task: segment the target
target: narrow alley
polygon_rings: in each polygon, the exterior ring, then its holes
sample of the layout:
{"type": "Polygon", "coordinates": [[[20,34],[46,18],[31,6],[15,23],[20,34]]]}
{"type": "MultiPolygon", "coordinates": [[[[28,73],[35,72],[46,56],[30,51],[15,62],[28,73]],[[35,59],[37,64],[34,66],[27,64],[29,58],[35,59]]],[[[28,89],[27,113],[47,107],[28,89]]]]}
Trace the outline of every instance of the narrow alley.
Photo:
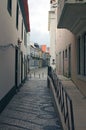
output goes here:
{"type": "Polygon", "coordinates": [[[49,88],[47,86],[47,68],[43,68],[32,72],[31,73],[28,77],[24,85],[20,88],[19,92],[15,95],[7,106],[0,115],[0,130],[63,130],[62,127],[59,115],[59,112],[57,115],[54,109],[54,107],[52,95],[49,88]]]}

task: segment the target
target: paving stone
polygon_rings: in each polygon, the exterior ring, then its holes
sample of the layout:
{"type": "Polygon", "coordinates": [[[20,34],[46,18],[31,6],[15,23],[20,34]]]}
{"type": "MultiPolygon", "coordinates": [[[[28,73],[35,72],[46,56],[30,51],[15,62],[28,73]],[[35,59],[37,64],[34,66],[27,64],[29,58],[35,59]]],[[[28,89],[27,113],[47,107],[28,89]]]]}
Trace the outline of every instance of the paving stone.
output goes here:
{"type": "MultiPolygon", "coordinates": [[[[27,79],[27,80],[23,86],[17,94],[16,94],[8,105],[0,115],[0,130],[63,130],[62,127],[60,119],[59,114],[57,115],[54,109],[54,106],[52,96],[50,92],[49,88],[47,88],[47,76],[43,77],[45,78],[41,78],[39,81],[39,77],[34,78],[34,77],[31,79],[27,79]]],[[[43,73],[47,71],[45,70],[47,69],[42,69],[43,73]]],[[[36,70],[37,74],[39,73],[36,70]]],[[[41,70],[40,71],[42,74],[41,70]]],[[[47,73],[45,73],[45,74],[46,75],[47,73]]]]}

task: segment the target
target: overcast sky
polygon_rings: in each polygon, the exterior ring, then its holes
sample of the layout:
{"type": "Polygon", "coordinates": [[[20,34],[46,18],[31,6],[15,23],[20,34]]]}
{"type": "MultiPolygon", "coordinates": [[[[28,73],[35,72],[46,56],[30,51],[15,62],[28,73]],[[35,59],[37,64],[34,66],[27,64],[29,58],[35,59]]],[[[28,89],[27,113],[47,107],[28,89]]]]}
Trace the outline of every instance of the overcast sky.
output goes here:
{"type": "Polygon", "coordinates": [[[47,44],[49,47],[49,39],[48,24],[48,12],[50,8],[50,0],[28,0],[29,6],[30,21],[30,26],[31,30],[30,35],[30,41],[35,42],[39,44],[47,44]]]}

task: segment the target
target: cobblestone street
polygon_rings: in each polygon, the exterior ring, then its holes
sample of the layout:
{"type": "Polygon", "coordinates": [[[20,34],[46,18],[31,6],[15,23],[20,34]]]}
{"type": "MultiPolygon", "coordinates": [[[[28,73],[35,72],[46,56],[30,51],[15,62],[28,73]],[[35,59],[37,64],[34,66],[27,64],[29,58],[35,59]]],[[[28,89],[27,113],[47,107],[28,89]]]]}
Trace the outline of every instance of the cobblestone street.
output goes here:
{"type": "MultiPolygon", "coordinates": [[[[28,75],[28,77],[27,81],[25,83],[21,88],[19,91],[13,98],[4,110],[0,115],[0,130],[62,130],[62,126],[60,121],[59,114],[56,114],[55,109],[54,111],[53,101],[52,97],[50,93],[50,89],[48,88],[47,87],[47,78],[46,69],[44,70],[42,70],[43,74],[41,79],[41,77],[35,77],[30,79],[28,75]],[[40,81],[39,79],[40,78],[40,81]]],[[[40,74],[41,72],[41,70],[40,69],[40,74]]],[[[38,75],[38,72],[37,73],[38,75]]]]}

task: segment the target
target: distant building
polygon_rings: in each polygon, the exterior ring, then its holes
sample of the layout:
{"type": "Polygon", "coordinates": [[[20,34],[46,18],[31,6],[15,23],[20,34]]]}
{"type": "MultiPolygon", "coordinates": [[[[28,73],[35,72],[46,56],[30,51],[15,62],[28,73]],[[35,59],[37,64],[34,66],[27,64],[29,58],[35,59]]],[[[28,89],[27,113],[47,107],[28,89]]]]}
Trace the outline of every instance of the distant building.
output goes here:
{"type": "Polygon", "coordinates": [[[47,45],[41,45],[41,47],[43,54],[43,64],[42,62],[43,66],[44,67],[50,65],[50,47],[47,47],[47,45]]]}
{"type": "Polygon", "coordinates": [[[34,43],[34,45],[36,48],[40,48],[39,47],[38,43],[34,43]]]}
{"type": "Polygon", "coordinates": [[[50,54],[50,47],[47,47],[46,52],[50,54]]]}
{"type": "Polygon", "coordinates": [[[36,42],[36,44],[32,43],[31,42],[30,49],[30,62],[29,63],[30,69],[34,69],[48,66],[49,64],[50,66],[50,55],[48,51],[49,51],[49,47],[47,51],[47,49],[46,45],[39,46],[36,42]]]}
{"type": "Polygon", "coordinates": [[[31,41],[30,48],[30,63],[29,61],[30,70],[33,69],[39,68],[42,67],[42,50],[40,49],[38,44],[36,43],[32,43],[31,41]]]}
{"type": "Polygon", "coordinates": [[[45,45],[41,45],[41,48],[43,52],[46,52],[47,46],[45,45]]]}

